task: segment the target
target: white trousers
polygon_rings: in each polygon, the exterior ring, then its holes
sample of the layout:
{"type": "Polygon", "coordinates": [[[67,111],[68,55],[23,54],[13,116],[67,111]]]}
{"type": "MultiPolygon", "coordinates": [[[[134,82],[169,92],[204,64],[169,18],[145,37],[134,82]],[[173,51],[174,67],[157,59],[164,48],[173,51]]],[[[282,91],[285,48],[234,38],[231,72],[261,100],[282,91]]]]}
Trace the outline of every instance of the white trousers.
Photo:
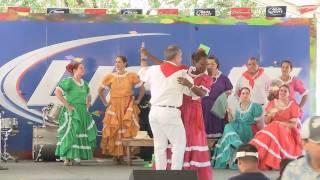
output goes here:
{"type": "Polygon", "coordinates": [[[155,160],[156,170],[166,170],[167,164],[167,156],[168,140],[172,145],[172,155],[171,170],[181,170],[183,166],[183,161],[186,144],[186,138],[185,129],[181,117],[181,113],[179,109],[174,108],[164,107],[152,106],[149,114],[149,118],[151,129],[153,133],[154,145],[155,160]]]}

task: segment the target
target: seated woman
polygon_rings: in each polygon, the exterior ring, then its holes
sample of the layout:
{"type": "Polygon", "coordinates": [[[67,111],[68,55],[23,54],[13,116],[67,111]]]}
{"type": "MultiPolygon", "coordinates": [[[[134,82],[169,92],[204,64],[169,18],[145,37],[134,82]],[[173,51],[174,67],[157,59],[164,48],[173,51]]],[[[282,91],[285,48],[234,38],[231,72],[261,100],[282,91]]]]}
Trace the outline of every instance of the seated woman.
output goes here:
{"type": "Polygon", "coordinates": [[[229,168],[236,169],[237,167],[233,160],[234,154],[239,146],[245,143],[247,143],[253,138],[254,134],[252,130],[252,125],[256,124],[256,119],[262,115],[262,108],[260,104],[254,103],[250,101],[250,89],[246,87],[240,88],[240,101],[235,113],[235,117],[233,119],[230,108],[227,110],[228,114],[228,119],[230,122],[225,126],[222,138],[220,139],[215,147],[214,152],[212,159],[212,163],[213,167],[218,168],[225,168],[229,165],[229,168]]]}
{"type": "Polygon", "coordinates": [[[266,113],[265,122],[267,126],[257,133],[250,143],[256,146],[258,150],[259,154],[259,168],[262,170],[277,169],[278,171],[282,159],[289,158],[294,159],[302,155],[302,148],[301,144],[300,135],[297,126],[301,112],[298,104],[294,100],[290,100],[289,96],[290,92],[289,86],[284,84],[280,86],[278,99],[275,99],[269,102],[266,108],[266,113]]]}

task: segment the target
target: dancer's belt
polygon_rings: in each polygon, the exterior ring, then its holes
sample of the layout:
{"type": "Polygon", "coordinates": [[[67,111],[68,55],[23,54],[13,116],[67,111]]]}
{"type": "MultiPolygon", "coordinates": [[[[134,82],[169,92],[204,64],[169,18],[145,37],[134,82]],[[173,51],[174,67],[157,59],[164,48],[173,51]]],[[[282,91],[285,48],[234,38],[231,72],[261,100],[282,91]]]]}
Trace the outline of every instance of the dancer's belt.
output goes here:
{"type": "Polygon", "coordinates": [[[155,105],[153,106],[163,107],[172,108],[179,109],[179,107],[166,105],[155,105]]]}

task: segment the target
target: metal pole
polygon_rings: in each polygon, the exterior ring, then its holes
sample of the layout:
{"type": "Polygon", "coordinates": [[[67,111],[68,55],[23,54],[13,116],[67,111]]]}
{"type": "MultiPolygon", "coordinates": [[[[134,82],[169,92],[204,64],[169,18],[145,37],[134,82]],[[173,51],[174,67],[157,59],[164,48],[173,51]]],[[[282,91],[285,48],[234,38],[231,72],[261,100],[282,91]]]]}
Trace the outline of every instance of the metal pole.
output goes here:
{"type": "Polygon", "coordinates": [[[2,116],[1,118],[2,112],[0,112],[0,170],[8,170],[8,168],[6,167],[1,166],[1,162],[2,162],[1,158],[3,154],[2,151],[2,118],[1,120],[2,116]]]}

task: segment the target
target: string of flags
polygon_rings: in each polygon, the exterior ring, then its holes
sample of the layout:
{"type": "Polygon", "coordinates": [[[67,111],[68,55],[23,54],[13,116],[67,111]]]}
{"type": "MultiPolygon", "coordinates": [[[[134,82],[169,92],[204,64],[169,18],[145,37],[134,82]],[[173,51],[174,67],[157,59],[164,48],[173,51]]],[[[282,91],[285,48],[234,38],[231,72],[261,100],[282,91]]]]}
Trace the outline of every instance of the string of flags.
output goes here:
{"type": "MultiPolygon", "coordinates": [[[[230,16],[238,18],[251,18],[253,14],[253,8],[249,7],[231,7],[230,10],[230,16]]],[[[287,6],[267,6],[265,12],[267,17],[286,17],[287,11],[287,6]]],[[[179,9],[172,8],[168,9],[151,9],[146,12],[146,15],[179,15],[179,9]]],[[[193,10],[193,16],[216,16],[216,8],[198,8],[193,10]]],[[[320,5],[308,5],[306,6],[297,6],[298,11],[301,15],[307,13],[316,11],[320,5]]],[[[108,9],[102,8],[84,8],[83,11],[84,14],[109,14],[108,9]]],[[[47,14],[69,14],[71,8],[47,8],[46,11],[47,14]]],[[[7,7],[7,12],[12,13],[16,12],[17,13],[31,13],[31,7],[18,7],[7,7]]],[[[138,15],[143,14],[143,9],[121,9],[118,13],[122,15],[138,15]]]]}

